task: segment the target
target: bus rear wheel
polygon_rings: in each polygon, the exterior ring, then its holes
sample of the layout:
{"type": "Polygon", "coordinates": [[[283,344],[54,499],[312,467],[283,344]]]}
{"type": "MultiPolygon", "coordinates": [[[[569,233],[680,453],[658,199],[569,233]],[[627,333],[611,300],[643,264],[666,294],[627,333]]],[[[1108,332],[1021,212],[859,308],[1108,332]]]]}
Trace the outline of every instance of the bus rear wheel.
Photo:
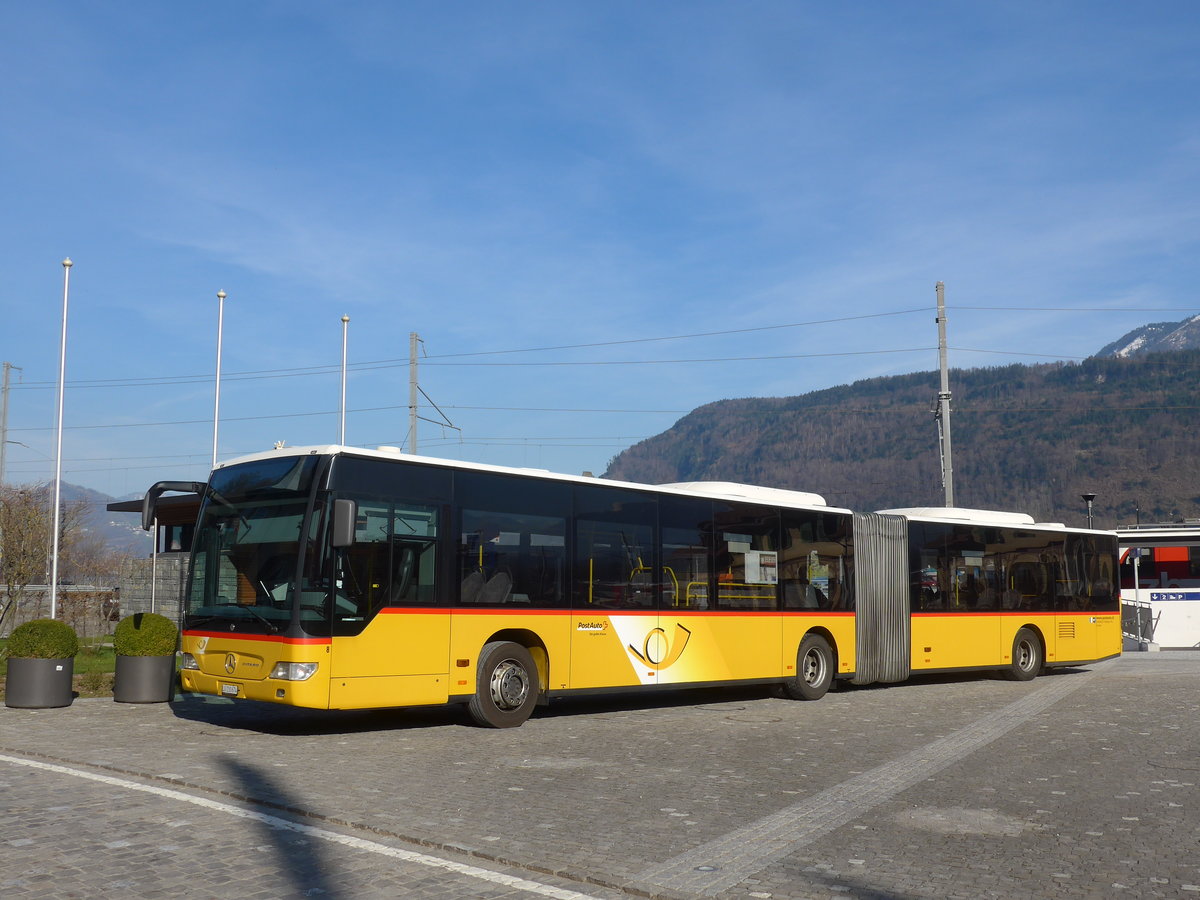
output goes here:
{"type": "Polygon", "coordinates": [[[538,673],[532,657],[526,648],[516,643],[496,641],[485,645],[480,655],[477,670],[477,690],[468,702],[468,712],[473,721],[480,726],[499,728],[516,727],[528,719],[536,703],[539,691],[538,673]]]}
{"type": "Polygon", "coordinates": [[[818,635],[810,634],[804,637],[798,649],[797,657],[796,676],[784,682],[785,691],[790,698],[798,700],[818,700],[826,694],[832,683],[834,672],[834,659],[833,652],[828,642],[818,635]]]}
{"type": "Polygon", "coordinates": [[[1014,639],[1010,666],[1004,672],[1011,679],[1017,681],[1029,681],[1036,677],[1044,666],[1044,652],[1039,638],[1033,630],[1024,627],[1019,629],[1014,639]]]}

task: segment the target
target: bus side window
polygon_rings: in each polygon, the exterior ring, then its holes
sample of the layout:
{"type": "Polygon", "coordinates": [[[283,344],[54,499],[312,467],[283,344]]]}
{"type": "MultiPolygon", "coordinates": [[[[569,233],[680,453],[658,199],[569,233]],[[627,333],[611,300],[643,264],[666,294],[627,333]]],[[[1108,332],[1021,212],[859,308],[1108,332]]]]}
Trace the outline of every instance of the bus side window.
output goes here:
{"type": "Polygon", "coordinates": [[[566,605],[563,584],[565,573],[565,519],[561,518],[464,509],[462,513],[462,531],[459,549],[460,601],[465,604],[498,605],[521,604],[542,608],[553,608],[566,605]]]}
{"type": "Polygon", "coordinates": [[[359,629],[385,606],[428,604],[436,601],[437,508],[433,506],[358,498],[354,541],[349,547],[338,549],[338,570],[335,574],[332,611],[336,633],[349,633],[359,629]]]}

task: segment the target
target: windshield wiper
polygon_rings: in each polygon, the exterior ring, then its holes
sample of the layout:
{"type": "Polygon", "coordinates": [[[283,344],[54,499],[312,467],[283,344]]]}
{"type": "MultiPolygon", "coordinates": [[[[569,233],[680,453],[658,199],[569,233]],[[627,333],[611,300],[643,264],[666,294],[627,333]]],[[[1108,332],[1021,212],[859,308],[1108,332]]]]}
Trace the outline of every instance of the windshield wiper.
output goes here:
{"type": "Polygon", "coordinates": [[[250,606],[239,606],[238,608],[250,614],[268,627],[274,633],[279,631],[278,627],[268,618],[255,610],[250,606]]]}

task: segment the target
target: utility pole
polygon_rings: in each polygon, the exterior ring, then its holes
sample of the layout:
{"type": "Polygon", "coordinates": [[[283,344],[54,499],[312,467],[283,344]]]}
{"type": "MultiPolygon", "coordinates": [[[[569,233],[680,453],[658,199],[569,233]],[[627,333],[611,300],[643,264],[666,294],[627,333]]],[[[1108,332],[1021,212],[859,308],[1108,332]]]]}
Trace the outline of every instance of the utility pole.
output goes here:
{"type": "Polygon", "coordinates": [[[3,485],[5,478],[6,450],[8,441],[7,436],[7,428],[9,401],[10,377],[10,370],[23,371],[20,367],[15,366],[6,360],[3,364],[3,373],[2,392],[0,392],[0,485],[3,485]]]}
{"type": "Polygon", "coordinates": [[[410,332],[409,395],[409,452],[414,455],[417,453],[418,389],[417,355],[419,336],[416,332],[410,332]]]}
{"type": "Polygon", "coordinates": [[[947,356],[946,319],[944,296],[944,283],[940,281],[936,283],[938,338],[940,379],[940,388],[936,413],[940,443],[941,466],[946,508],[955,506],[954,495],[950,424],[950,397],[947,356]]]}

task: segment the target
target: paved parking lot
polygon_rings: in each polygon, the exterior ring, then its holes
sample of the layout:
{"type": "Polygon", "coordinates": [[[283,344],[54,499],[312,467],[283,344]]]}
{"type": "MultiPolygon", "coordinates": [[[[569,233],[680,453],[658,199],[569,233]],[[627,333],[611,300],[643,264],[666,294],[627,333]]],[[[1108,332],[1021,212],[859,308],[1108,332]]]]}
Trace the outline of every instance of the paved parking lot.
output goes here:
{"type": "Polygon", "coordinates": [[[903,686],[841,690],[814,704],[783,700],[766,691],[702,692],[555,704],[516,730],[469,728],[458,710],[321,713],[195,697],[146,706],[83,699],[62,710],[0,710],[0,896],[9,897],[655,897],[852,898],[1200,897],[1200,653],[1143,653],[1018,684],[987,677],[917,680],[903,686]]]}

